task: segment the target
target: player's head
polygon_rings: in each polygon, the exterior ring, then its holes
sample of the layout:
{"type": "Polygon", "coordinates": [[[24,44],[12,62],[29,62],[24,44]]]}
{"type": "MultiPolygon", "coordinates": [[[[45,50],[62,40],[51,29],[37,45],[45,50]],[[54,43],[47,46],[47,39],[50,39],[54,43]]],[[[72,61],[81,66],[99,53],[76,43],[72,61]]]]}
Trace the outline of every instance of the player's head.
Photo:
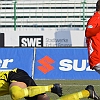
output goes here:
{"type": "Polygon", "coordinates": [[[96,11],[100,11],[100,0],[98,0],[96,4],[96,11]]]}

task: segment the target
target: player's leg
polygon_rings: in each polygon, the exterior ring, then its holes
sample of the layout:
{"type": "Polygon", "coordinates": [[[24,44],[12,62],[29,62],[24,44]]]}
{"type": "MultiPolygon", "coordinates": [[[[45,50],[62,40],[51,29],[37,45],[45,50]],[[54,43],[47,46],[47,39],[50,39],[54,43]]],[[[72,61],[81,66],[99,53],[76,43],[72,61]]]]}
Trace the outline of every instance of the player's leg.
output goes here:
{"type": "Polygon", "coordinates": [[[89,85],[85,88],[86,89],[79,92],[74,93],[67,95],[63,96],[56,100],[80,100],[82,98],[90,98],[96,100],[100,100],[99,96],[97,95],[95,91],[93,86],[91,85],[89,85]]]}
{"type": "Polygon", "coordinates": [[[95,66],[94,67],[93,69],[100,74],[100,63],[99,63],[95,66]]]}
{"type": "Polygon", "coordinates": [[[36,95],[47,92],[51,92],[57,94],[58,96],[62,96],[62,89],[60,84],[52,84],[54,85],[42,86],[29,86],[26,88],[26,92],[28,89],[28,93],[29,97],[31,97],[35,95],[36,95]]]}
{"type": "Polygon", "coordinates": [[[70,94],[65,95],[61,97],[58,99],[56,100],[80,100],[82,98],[89,97],[89,91],[85,90],[82,91],[70,94]]]}
{"type": "MultiPolygon", "coordinates": [[[[46,92],[51,92],[55,93],[60,96],[61,94],[62,96],[62,91],[60,86],[59,84],[55,84],[47,86],[37,86],[35,82],[24,70],[18,69],[17,69],[15,73],[15,71],[11,71],[8,76],[8,82],[10,83],[10,87],[9,91],[11,95],[12,98],[16,98],[30,97],[30,98],[36,95],[45,93],[46,92]],[[15,80],[15,82],[12,81],[15,80]],[[22,83],[22,84],[19,83],[23,82],[22,83]]],[[[17,99],[13,99],[15,100],[17,99]]]]}
{"type": "MultiPolygon", "coordinates": [[[[43,87],[41,89],[45,88],[44,89],[45,91],[54,93],[58,95],[58,96],[62,96],[62,89],[60,84],[55,84],[54,83],[52,88],[51,86],[53,85],[44,86],[34,86],[37,87],[43,87]]],[[[43,93],[35,96],[31,96],[33,95],[34,95],[34,87],[33,87],[31,88],[30,89],[30,93],[33,93],[31,95],[30,97],[26,97],[26,100],[51,100],[48,96],[47,94],[43,93]]],[[[44,90],[42,90],[42,91],[43,91],[44,90]]],[[[40,92],[40,91],[39,90],[39,92],[40,92]]],[[[35,91],[35,93],[36,93],[36,92],[35,91]]]]}
{"type": "Polygon", "coordinates": [[[10,86],[9,92],[11,96],[12,99],[15,100],[16,100],[26,97],[27,100],[31,100],[29,98],[33,97],[37,95],[38,95],[38,98],[42,98],[40,99],[45,98],[44,100],[49,100],[46,94],[44,93],[46,92],[50,92],[55,93],[59,96],[63,95],[62,94],[62,89],[60,85],[59,84],[55,84],[46,86],[29,86],[27,87],[25,83],[21,82],[12,82],[10,86]]]}

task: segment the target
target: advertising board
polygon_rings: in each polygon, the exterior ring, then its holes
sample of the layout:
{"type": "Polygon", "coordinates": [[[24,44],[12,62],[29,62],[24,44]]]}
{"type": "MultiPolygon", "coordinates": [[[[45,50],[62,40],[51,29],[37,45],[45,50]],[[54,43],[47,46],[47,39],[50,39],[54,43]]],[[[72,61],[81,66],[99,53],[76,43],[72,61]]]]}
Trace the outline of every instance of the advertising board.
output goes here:
{"type": "Polygon", "coordinates": [[[24,70],[31,76],[32,76],[32,70],[33,56],[33,48],[0,48],[0,71],[5,71],[10,70],[16,68],[20,68],[24,70]]]}
{"type": "Polygon", "coordinates": [[[80,46],[84,47],[85,45],[85,35],[84,31],[74,30],[55,30],[51,29],[53,30],[42,30],[44,31],[40,30],[26,31],[8,31],[4,32],[5,37],[4,39],[5,45],[3,46],[7,47],[9,46],[26,47],[71,47],[80,46]]]}
{"type": "Polygon", "coordinates": [[[100,75],[96,72],[95,71],[90,69],[90,67],[88,63],[87,50],[86,48],[37,48],[36,53],[35,71],[35,73],[34,78],[37,79],[62,79],[75,80],[73,79],[78,80],[87,80],[100,79],[100,75]]]}

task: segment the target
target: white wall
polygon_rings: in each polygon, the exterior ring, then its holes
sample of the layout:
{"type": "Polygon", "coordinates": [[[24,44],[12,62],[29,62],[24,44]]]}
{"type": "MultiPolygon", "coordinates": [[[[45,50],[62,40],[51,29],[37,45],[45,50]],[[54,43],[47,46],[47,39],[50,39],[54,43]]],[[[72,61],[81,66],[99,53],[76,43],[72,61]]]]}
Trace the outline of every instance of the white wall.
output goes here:
{"type": "Polygon", "coordinates": [[[28,47],[30,42],[31,46],[35,46],[32,44],[34,44],[38,41],[41,42],[42,40],[40,39],[39,41],[38,37],[41,36],[43,36],[43,41],[43,46],[51,47],[62,46],[84,46],[85,42],[84,39],[85,41],[85,35],[84,31],[80,30],[65,30],[63,29],[59,30],[55,30],[51,29],[53,30],[41,30],[25,31],[4,31],[0,32],[5,34],[5,46],[19,46],[20,42],[20,36],[27,36],[27,39],[29,39],[29,41],[27,41],[26,40],[28,47]],[[34,40],[30,41],[30,38],[34,40]],[[32,41],[35,42],[35,43],[32,43],[32,41]]]}

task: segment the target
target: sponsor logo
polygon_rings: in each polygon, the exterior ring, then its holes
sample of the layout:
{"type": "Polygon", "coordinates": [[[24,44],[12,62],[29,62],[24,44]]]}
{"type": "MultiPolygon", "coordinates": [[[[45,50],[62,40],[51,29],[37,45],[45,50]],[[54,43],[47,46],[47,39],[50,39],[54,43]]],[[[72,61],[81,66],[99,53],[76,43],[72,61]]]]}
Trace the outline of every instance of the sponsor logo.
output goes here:
{"type": "Polygon", "coordinates": [[[19,46],[22,47],[43,47],[43,36],[19,36],[19,46]]]}
{"type": "Polygon", "coordinates": [[[64,38],[60,39],[55,39],[57,38],[53,39],[46,38],[46,45],[47,47],[54,46],[72,46],[71,42],[68,42],[71,40],[69,39],[64,38]]]}
{"type": "MultiPolygon", "coordinates": [[[[85,60],[80,61],[77,59],[72,60],[68,59],[62,59],[61,61],[60,59],[59,66],[60,64],[59,69],[61,71],[72,71],[70,70],[79,71],[77,72],[82,71],[93,71],[95,70],[91,70],[89,65],[88,64],[88,60],[84,59],[85,60]]],[[[45,74],[50,71],[54,69],[54,67],[50,65],[53,64],[55,61],[53,59],[48,56],[45,56],[45,57],[37,61],[43,66],[38,66],[38,69],[45,74]]]]}
{"type": "Polygon", "coordinates": [[[37,61],[43,66],[38,66],[38,69],[45,74],[49,72],[55,68],[50,64],[53,64],[55,61],[51,58],[48,56],[46,56],[41,59],[37,61]]]}
{"type": "Polygon", "coordinates": [[[59,70],[60,69],[62,71],[72,71],[70,70],[79,71],[86,71],[84,70],[89,71],[93,71],[95,70],[91,70],[89,65],[88,64],[88,60],[85,60],[85,59],[81,61],[81,65],[79,67],[79,60],[77,59],[72,60],[68,59],[62,59],[59,64],[60,64],[59,70]]]}
{"type": "Polygon", "coordinates": [[[2,59],[4,60],[0,59],[0,71],[8,70],[11,70],[6,68],[8,68],[8,64],[13,62],[13,59],[2,59]],[[4,70],[2,70],[2,69],[3,69],[4,70]]]}

